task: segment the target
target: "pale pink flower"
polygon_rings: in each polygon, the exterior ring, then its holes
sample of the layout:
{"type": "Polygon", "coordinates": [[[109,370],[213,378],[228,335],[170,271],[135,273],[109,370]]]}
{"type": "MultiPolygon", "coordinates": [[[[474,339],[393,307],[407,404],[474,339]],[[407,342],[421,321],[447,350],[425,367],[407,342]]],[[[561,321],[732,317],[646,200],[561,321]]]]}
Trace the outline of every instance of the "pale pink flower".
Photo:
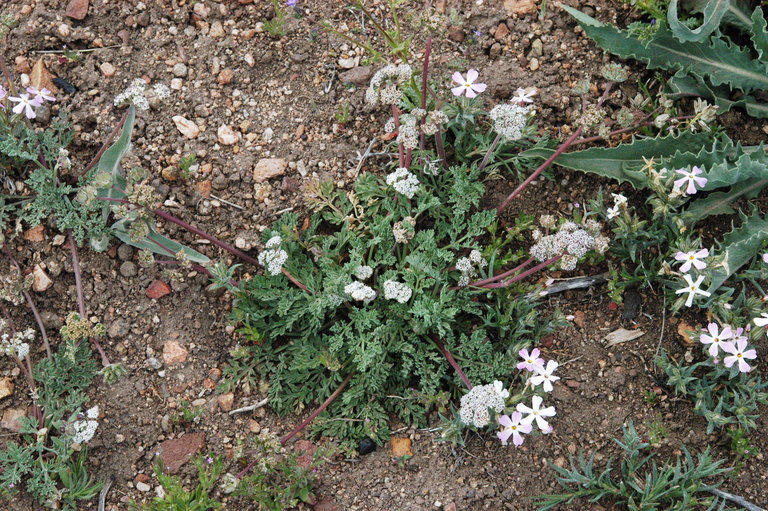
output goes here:
{"type": "Polygon", "coordinates": [[[532,430],[532,425],[521,423],[522,414],[516,411],[512,413],[511,418],[506,415],[499,416],[499,423],[502,427],[501,431],[497,432],[497,435],[503,445],[507,445],[507,442],[510,436],[512,436],[514,445],[519,446],[523,444],[524,440],[521,434],[529,434],[532,430]]]}
{"type": "Polygon", "coordinates": [[[532,97],[537,94],[537,89],[532,87],[528,88],[518,88],[516,91],[515,96],[512,97],[510,101],[514,103],[522,104],[525,103],[533,103],[532,97]]]}
{"type": "Polygon", "coordinates": [[[708,350],[711,357],[717,357],[720,348],[732,343],[725,341],[734,337],[733,331],[729,326],[725,326],[720,332],[718,325],[714,322],[709,324],[707,328],[709,335],[705,334],[701,334],[699,338],[701,343],[710,345],[708,350]]]}
{"type": "MultiPolygon", "coordinates": [[[[764,253],[762,256],[762,259],[764,263],[768,264],[768,253],[764,253]]],[[[0,99],[2,99],[2,95],[0,95],[0,99]]]]}
{"type": "Polygon", "coordinates": [[[33,107],[39,107],[42,103],[35,98],[30,100],[29,94],[20,94],[20,97],[9,97],[9,100],[18,104],[11,110],[16,114],[21,114],[23,111],[28,120],[37,117],[33,107]]]}
{"type": "Polygon", "coordinates": [[[530,380],[533,385],[536,386],[543,384],[543,390],[546,392],[553,392],[553,382],[558,380],[561,378],[553,375],[558,366],[557,362],[551,360],[547,362],[546,367],[537,367],[534,369],[535,375],[530,380]]]}
{"type": "Polygon", "coordinates": [[[55,98],[50,90],[46,88],[40,89],[33,87],[29,87],[25,90],[31,95],[35,96],[35,100],[42,104],[44,101],[55,102],[55,98]]]}
{"type": "Polygon", "coordinates": [[[522,423],[527,424],[531,424],[535,421],[539,429],[543,432],[547,433],[552,431],[552,429],[544,417],[552,417],[556,415],[556,412],[554,407],[541,408],[543,400],[540,396],[534,395],[532,398],[532,406],[528,407],[522,403],[518,403],[516,408],[520,413],[527,414],[522,420],[522,423]]]}
{"type": "Polygon", "coordinates": [[[704,187],[708,180],[703,177],[697,177],[703,172],[698,166],[694,166],[690,171],[683,169],[676,170],[675,172],[684,176],[683,178],[674,181],[674,190],[679,190],[687,181],[687,186],[686,193],[689,195],[695,194],[697,191],[696,185],[700,188],[704,187]]]}
{"type": "Polygon", "coordinates": [[[692,264],[696,269],[701,270],[707,267],[707,265],[704,261],[700,260],[709,256],[709,250],[705,248],[698,251],[683,252],[681,251],[674,255],[677,261],[685,261],[679,269],[681,272],[686,273],[689,271],[692,264]]]}
{"type": "MultiPolygon", "coordinates": [[[[7,93],[5,89],[1,86],[0,87],[0,101],[1,101],[6,97],[7,93]]],[[[5,108],[5,105],[2,103],[0,103],[0,108],[5,108]]]]}
{"type": "Polygon", "coordinates": [[[540,353],[539,349],[535,348],[529,353],[527,349],[521,349],[519,352],[519,356],[524,360],[517,364],[517,369],[522,370],[534,371],[538,367],[544,367],[544,359],[539,357],[540,353]]]}
{"type": "Polygon", "coordinates": [[[477,94],[481,93],[486,90],[487,85],[483,83],[475,83],[479,75],[478,71],[471,69],[467,71],[466,80],[461,73],[455,72],[452,77],[453,81],[459,85],[451,89],[452,93],[456,96],[461,96],[464,92],[468,98],[473,98],[477,96],[477,94]]]}
{"type": "Polygon", "coordinates": [[[748,372],[753,368],[746,362],[745,358],[751,360],[757,358],[756,350],[752,349],[747,350],[747,342],[746,338],[740,338],[734,343],[727,343],[729,346],[723,345],[723,350],[731,355],[724,358],[724,365],[729,368],[733,366],[734,363],[738,363],[738,368],[740,372],[744,373],[748,372]]]}

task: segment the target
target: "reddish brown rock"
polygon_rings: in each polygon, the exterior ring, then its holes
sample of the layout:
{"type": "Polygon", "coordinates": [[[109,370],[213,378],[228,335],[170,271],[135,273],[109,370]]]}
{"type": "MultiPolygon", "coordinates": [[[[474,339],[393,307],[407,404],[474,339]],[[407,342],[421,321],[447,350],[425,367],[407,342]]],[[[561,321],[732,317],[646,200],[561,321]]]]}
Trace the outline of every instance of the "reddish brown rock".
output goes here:
{"type": "Polygon", "coordinates": [[[294,449],[300,454],[296,461],[298,465],[304,468],[309,468],[314,458],[314,455],[318,447],[311,442],[306,440],[297,440],[294,445],[294,449]]]}
{"type": "Polygon", "coordinates": [[[86,16],[88,12],[89,6],[89,0],[70,0],[67,6],[65,11],[65,15],[70,18],[77,20],[83,20],[86,16]]]}
{"type": "Polygon", "coordinates": [[[340,511],[340,507],[333,498],[329,497],[322,497],[313,507],[313,511],[340,511]]]}
{"type": "Polygon", "coordinates": [[[500,41],[506,37],[510,32],[510,31],[506,24],[505,23],[501,23],[497,28],[494,34],[494,38],[498,41],[500,41]]]}
{"type": "Polygon", "coordinates": [[[231,68],[226,68],[219,73],[217,77],[217,82],[222,85],[226,85],[231,83],[234,78],[234,72],[231,68]]]}
{"type": "Polygon", "coordinates": [[[147,296],[152,299],[158,299],[171,293],[171,289],[169,285],[164,282],[159,280],[156,280],[151,283],[146,292],[147,296]]]}
{"type": "Polygon", "coordinates": [[[0,420],[0,429],[8,429],[15,432],[19,432],[21,429],[21,424],[18,420],[26,416],[25,410],[21,408],[9,408],[4,411],[0,420]]]}
{"type": "Polygon", "coordinates": [[[225,412],[229,412],[233,409],[234,399],[234,393],[227,393],[218,396],[217,399],[218,405],[221,410],[225,412]]]}
{"type": "Polygon", "coordinates": [[[43,225],[39,225],[26,230],[23,234],[23,238],[28,241],[33,242],[41,242],[45,240],[45,233],[43,225]]]}
{"type": "Polygon", "coordinates": [[[536,5],[535,0],[504,0],[503,6],[509,16],[514,15],[521,15],[531,13],[536,11],[536,5]]]}
{"type": "Polygon", "coordinates": [[[171,474],[175,473],[197,453],[205,446],[205,437],[203,433],[189,433],[180,438],[164,441],[158,448],[159,457],[163,464],[166,472],[171,474]]]}

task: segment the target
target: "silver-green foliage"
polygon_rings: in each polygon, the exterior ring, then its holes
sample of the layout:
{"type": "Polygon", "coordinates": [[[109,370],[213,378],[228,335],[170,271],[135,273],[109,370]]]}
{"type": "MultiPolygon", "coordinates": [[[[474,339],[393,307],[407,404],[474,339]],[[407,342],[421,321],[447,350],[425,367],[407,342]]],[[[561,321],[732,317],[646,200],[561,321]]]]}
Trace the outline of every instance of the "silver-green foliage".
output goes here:
{"type": "Polygon", "coordinates": [[[677,2],[671,2],[668,14],[668,24],[659,19],[655,29],[650,31],[644,29],[641,34],[636,23],[626,31],[601,22],[573,8],[563,5],[564,9],[576,19],[587,35],[605,50],[623,58],[633,58],[646,64],[649,69],[662,69],[675,73],[669,84],[673,91],[682,94],[694,94],[704,96],[714,101],[721,113],[735,106],[744,107],[751,116],[762,118],[768,117],[768,105],[757,100],[753,93],[768,89],[768,37],[766,33],[766,21],[760,6],[750,13],[739,3],[729,0],[709,0],[703,8],[704,25],[692,30],[677,20],[677,2]],[[719,31],[720,23],[731,21],[750,38],[753,48],[739,46],[719,31]],[[730,99],[738,91],[741,97],[737,100],[730,99]]]}

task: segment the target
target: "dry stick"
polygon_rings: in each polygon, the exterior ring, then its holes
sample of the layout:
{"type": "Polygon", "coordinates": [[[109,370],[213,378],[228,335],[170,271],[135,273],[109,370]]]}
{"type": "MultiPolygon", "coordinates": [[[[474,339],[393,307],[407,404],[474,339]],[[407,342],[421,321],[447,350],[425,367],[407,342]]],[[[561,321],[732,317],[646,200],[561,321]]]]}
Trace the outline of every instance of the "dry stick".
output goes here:
{"type": "MultiPolygon", "coordinates": [[[[22,289],[22,294],[27,301],[27,303],[31,310],[40,330],[46,352],[49,359],[52,357],[52,353],[49,342],[46,329],[42,321],[42,319],[36,306],[31,296],[28,291],[22,289]]],[[[20,274],[22,273],[20,265],[9,251],[5,248],[5,254],[15,267],[20,274]]]]}
{"type": "Polygon", "coordinates": [[[468,390],[472,390],[473,387],[470,381],[458,364],[453,356],[447,349],[441,341],[434,335],[432,335],[431,338],[436,345],[438,349],[445,357],[456,372],[465,384],[467,386],[468,390]]]}
{"type": "MultiPolygon", "coordinates": [[[[86,310],[85,306],[78,252],[71,230],[68,230],[67,234],[71,251],[71,256],[75,278],[77,298],[81,319],[86,319],[86,310]]],[[[90,339],[99,353],[102,361],[102,365],[106,367],[111,365],[110,361],[98,340],[95,337],[90,339]]]]}
{"type": "MultiPolygon", "coordinates": [[[[393,115],[395,126],[395,131],[399,131],[400,124],[399,119],[399,111],[398,107],[394,104],[392,104],[391,107],[393,115]]],[[[405,166],[404,151],[403,144],[398,142],[399,162],[401,168],[405,166]]]]}
{"type": "Polygon", "coordinates": [[[721,498],[734,502],[749,511],[766,511],[765,509],[751,503],[742,497],[737,495],[732,494],[718,489],[709,489],[708,491],[713,494],[721,498]]]}
{"type": "MultiPolygon", "coordinates": [[[[640,127],[647,126],[653,124],[653,119],[648,121],[642,122],[629,127],[616,130],[609,133],[605,137],[598,135],[577,140],[570,145],[573,146],[602,140],[606,140],[613,136],[635,130],[640,127]]],[[[669,119],[668,121],[681,121],[690,119],[695,116],[681,116],[669,119]]]]}
{"type": "MultiPolygon", "coordinates": [[[[582,133],[582,128],[578,128],[565,142],[561,144],[553,154],[543,163],[522,183],[497,207],[497,213],[501,213],[511,201],[515,198],[534,180],[553,163],[555,159],[565,152],[582,133]]],[[[604,92],[597,102],[597,107],[600,107],[608,97],[613,87],[614,82],[609,82],[604,92]]]]}
{"type": "MultiPolygon", "coordinates": [[[[356,373],[352,372],[345,378],[339,386],[311,415],[292,431],[281,439],[280,442],[283,446],[294,436],[303,430],[312,420],[329,406],[341,393],[356,373]]],[[[240,472],[235,477],[238,479],[242,478],[257,462],[258,458],[250,463],[240,472]]]]}
{"type": "MultiPolygon", "coordinates": [[[[429,61],[431,53],[432,38],[429,36],[426,45],[422,74],[421,109],[426,113],[427,99],[428,74],[429,66],[429,61]]],[[[423,152],[425,148],[425,136],[422,130],[420,134],[420,148],[423,152]]],[[[426,116],[420,120],[420,125],[423,126],[426,116]]]]}
{"type": "Polygon", "coordinates": [[[96,166],[101,157],[117,134],[121,130],[127,119],[129,110],[126,110],[121,119],[105,140],[97,153],[87,166],[80,173],[75,176],[77,180],[89,171],[96,166]]]}

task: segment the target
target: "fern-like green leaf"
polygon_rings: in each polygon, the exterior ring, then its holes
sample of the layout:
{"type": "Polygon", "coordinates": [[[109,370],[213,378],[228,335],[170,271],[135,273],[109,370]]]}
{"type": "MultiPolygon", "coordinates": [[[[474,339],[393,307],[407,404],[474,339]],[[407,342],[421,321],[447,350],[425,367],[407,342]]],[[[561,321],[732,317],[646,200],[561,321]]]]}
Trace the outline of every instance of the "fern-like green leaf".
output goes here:
{"type": "Polygon", "coordinates": [[[649,41],[642,41],[626,32],[601,22],[573,8],[563,5],[562,8],[576,19],[587,35],[606,51],[624,58],[633,58],[646,63],[649,69],[663,69],[674,72],[683,71],[697,77],[705,77],[714,85],[724,85],[749,92],[755,90],[768,89],[768,70],[765,64],[752,58],[748,51],[735,45],[724,39],[713,39],[701,43],[680,41],[674,37],[671,30],[662,23],[649,41]]]}

